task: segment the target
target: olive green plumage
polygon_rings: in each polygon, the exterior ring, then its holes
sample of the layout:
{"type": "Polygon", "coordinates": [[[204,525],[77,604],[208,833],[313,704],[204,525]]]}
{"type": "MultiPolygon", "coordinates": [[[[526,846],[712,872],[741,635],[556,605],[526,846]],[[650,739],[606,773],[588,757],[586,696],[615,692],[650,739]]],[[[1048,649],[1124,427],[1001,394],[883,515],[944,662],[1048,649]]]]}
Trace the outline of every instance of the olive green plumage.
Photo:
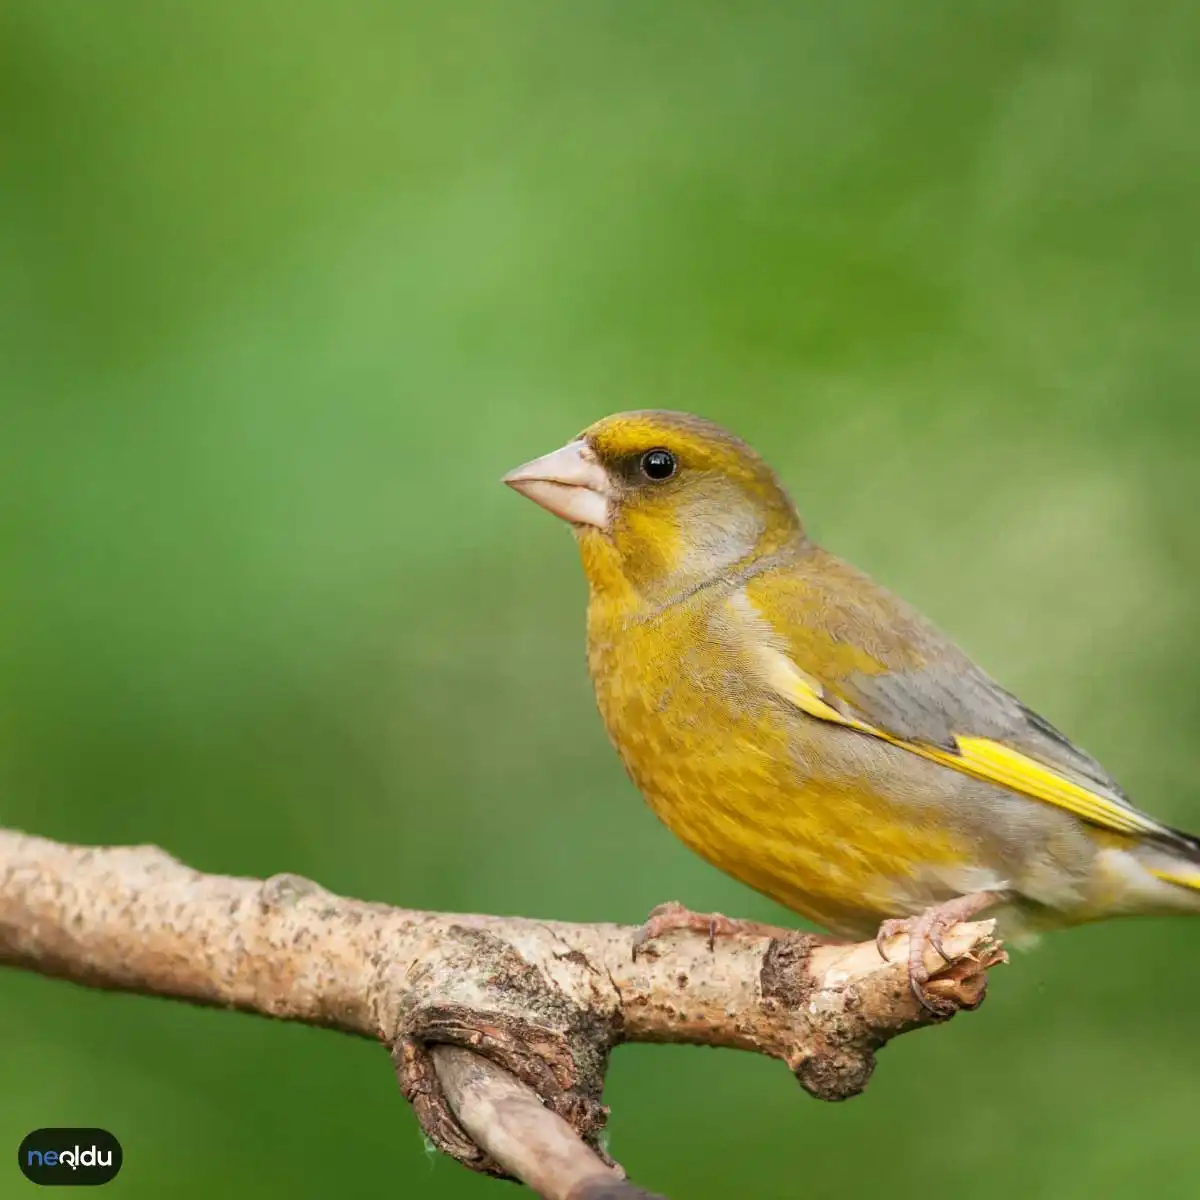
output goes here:
{"type": "Polygon", "coordinates": [[[581,466],[542,473],[559,492],[536,495],[537,462],[524,469],[530,496],[573,522],[589,587],[588,661],[605,726],[630,774],[656,813],[685,843],[718,867],[835,932],[863,936],[886,918],[911,915],[960,896],[993,892],[1011,931],[1139,912],[1200,911],[1200,857],[1196,842],[1136,810],[1101,765],[992,680],[942,633],[894,595],[810,541],[783,486],[753,450],[718,426],[685,414],[649,411],[614,415],[592,426],[569,448],[581,466]],[[569,489],[582,487],[602,497],[592,508],[572,507],[569,489]]]}

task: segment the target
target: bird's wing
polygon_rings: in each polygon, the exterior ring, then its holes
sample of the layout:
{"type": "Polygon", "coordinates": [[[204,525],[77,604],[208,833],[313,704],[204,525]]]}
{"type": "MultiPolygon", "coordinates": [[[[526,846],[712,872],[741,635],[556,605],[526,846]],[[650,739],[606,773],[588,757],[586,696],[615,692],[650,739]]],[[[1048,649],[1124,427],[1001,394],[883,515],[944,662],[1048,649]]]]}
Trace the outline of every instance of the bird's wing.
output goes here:
{"type": "Polygon", "coordinates": [[[1190,846],[1192,841],[1136,809],[1100,764],[977,668],[951,641],[907,605],[840,560],[821,555],[750,580],[729,600],[765,683],[789,704],[814,718],[846,726],[891,743],[947,767],[1059,807],[1092,824],[1124,834],[1145,835],[1190,846]]]}

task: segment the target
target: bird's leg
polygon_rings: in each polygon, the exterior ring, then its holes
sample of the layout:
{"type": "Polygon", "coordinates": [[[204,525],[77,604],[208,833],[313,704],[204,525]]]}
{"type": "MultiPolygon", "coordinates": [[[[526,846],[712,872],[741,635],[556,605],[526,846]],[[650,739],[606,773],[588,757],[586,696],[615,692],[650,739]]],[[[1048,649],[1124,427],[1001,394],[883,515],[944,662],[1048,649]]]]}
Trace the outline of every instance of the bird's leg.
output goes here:
{"type": "Polygon", "coordinates": [[[667,933],[682,930],[707,934],[710,952],[714,947],[717,936],[743,935],[772,938],[786,937],[800,932],[753,921],[729,918],[719,913],[695,913],[676,901],[670,901],[656,907],[634,937],[633,954],[635,959],[645,945],[667,933]]]}
{"type": "Polygon", "coordinates": [[[948,1003],[929,994],[924,987],[931,977],[925,965],[926,948],[930,946],[949,964],[952,960],[942,945],[942,937],[956,924],[969,920],[987,908],[1003,899],[1003,894],[996,891],[982,891],[961,896],[928,908],[916,916],[903,919],[888,919],[881,923],[875,942],[884,961],[890,961],[885,942],[903,932],[909,936],[908,969],[910,986],[916,999],[929,1011],[937,1016],[946,1015],[948,1003]]]}

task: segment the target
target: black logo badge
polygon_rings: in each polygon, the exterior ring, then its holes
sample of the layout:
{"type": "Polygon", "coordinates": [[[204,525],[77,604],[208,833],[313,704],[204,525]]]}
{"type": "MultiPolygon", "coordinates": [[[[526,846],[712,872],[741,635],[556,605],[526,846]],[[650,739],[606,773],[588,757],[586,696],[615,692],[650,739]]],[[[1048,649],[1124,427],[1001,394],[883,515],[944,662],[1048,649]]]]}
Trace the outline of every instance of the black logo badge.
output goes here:
{"type": "Polygon", "coordinates": [[[106,1183],[115,1177],[121,1168],[123,1156],[122,1148],[114,1135],[99,1128],[44,1128],[28,1133],[18,1149],[18,1165],[25,1177],[37,1185],[93,1186],[106,1183]]]}

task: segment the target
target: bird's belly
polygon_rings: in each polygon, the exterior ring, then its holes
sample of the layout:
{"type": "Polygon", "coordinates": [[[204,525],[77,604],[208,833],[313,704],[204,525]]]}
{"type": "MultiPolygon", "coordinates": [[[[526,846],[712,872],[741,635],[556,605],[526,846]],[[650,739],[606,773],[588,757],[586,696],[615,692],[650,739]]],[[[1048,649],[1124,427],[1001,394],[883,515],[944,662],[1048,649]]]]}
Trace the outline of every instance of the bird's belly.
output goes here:
{"type": "Polygon", "coordinates": [[[597,681],[597,694],[608,731],[628,771],[655,813],[686,845],[720,869],[829,930],[859,936],[869,933],[882,917],[913,912],[963,890],[960,867],[970,856],[964,838],[912,806],[899,804],[871,784],[871,772],[855,761],[861,735],[823,725],[806,739],[804,726],[776,707],[759,712],[732,691],[726,681],[712,686],[677,677],[662,687],[648,686],[644,674],[633,679],[597,681]]]}

